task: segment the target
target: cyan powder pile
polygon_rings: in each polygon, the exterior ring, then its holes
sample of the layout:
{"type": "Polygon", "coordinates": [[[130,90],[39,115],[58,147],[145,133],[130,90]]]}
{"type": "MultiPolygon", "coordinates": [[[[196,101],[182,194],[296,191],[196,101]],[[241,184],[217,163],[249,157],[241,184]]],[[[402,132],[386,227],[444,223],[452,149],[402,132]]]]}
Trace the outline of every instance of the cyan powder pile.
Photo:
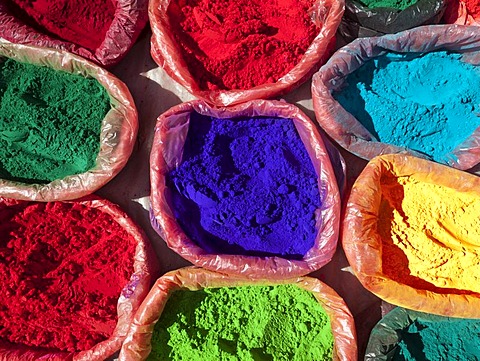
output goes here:
{"type": "Polygon", "coordinates": [[[480,125],[480,69],[462,61],[461,55],[442,51],[423,54],[403,54],[389,53],[369,61],[347,77],[347,87],[333,94],[336,100],[375,136],[379,141],[412,149],[424,153],[439,162],[446,163],[448,155],[480,125]]]}
{"type": "Polygon", "coordinates": [[[108,94],[98,81],[44,67],[27,64],[8,59],[0,62],[0,178],[31,183],[46,183],[69,175],[83,173],[95,166],[95,161],[100,148],[100,133],[102,121],[111,107],[108,94]]]}
{"type": "Polygon", "coordinates": [[[333,336],[329,317],[311,293],[292,285],[279,286],[254,286],[225,288],[209,288],[199,291],[175,291],[169,299],[152,336],[152,352],[147,360],[153,361],[180,360],[203,361],[232,360],[313,360],[317,361],[332,360],[333,354],[333,336]]]}
{"type": "Polygon", "coordinates": [[[178,221],[187,235],[202,248],[211,253],[255,255],[277,255],[290,258],[301,258],[314,244],[316,234],[315,211],[321,204],[315,170],[291,119],[257,117],[253,118],[219,119],[192,113],[184,149],[182,163],[167,176],[167,183],[172,192],[171,206],[178,221]]]}

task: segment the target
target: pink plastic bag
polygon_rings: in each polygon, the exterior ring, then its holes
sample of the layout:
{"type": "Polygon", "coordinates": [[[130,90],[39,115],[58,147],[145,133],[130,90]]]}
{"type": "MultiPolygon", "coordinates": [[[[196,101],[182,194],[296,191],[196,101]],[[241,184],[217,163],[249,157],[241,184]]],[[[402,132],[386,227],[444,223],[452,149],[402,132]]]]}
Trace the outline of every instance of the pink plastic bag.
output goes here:
{"type": "Polygon", "coordinates": [[[0,42],[0,57],[7,57],[20,62],[44,66],[74,74],[95,78],[106,90],[110,98],[112,108],[107,114],[102,123],[100,138],[100,150],[97,156],[95,167],[84,173],[73,175],[45,184],[28,184],[4,179],[0,179],[0,194],[5,197],[27,200],[48,201],[75,199],[92,193],[110,181],[124,166],[130,157],[136,138],[138,126],[138,116],[133,99],[126,85],[110,73],[86,60],[72,54],[52,49],[41,48],[0,42]]]}
{"type": "MultiPolygon", "coordinates": [[[[275,279],[307,274],[318,269],[330,261],[336,249],[340,214],[340,198],[334,171],[323,140],[312,121],[295,106],[279,101],[256,100],[239,105],[225,108],[215,108],[202,101],[195,101],[181,104],[170,109],[158,118],[150,160],[151,192],[151,219],[153,227],[165,241],[169,247],[183,257],[196,265],[212,270],[230,274],[239,274],[250,277],[275,279]],[[190,115],[193,111],[218,118],[233,117],[272,116],[292,119],[311,159],[318,178],[318,185],[322,199],[322,207],[316,211],[316,220],[319,230],[313,248],[309,250],[302,260],[290,260],[279,257],[260,257],[237,255],[211,254],[199,247],[185,234],[176,220],[168,203],[169,191],[166,185],[166,176],[170,170],[178,166],[182,160],[182,153],[189,126],[190,115]]],[[[342,166],[337,163],[337,168],[342,166]]]]}

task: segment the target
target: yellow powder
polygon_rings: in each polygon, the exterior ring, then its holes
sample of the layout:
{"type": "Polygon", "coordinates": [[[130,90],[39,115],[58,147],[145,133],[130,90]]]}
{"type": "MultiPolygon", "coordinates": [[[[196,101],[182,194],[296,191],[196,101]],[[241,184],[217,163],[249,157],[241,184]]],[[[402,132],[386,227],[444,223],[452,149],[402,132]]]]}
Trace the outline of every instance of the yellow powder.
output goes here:
{"type": "Polygon", "coordinates": [[[461,293],[480,292],[480,196],[473,193],[462,193],[444,186],[418,181],[413,176],[397,177],[391,176],[382,177],[382,198],[379,216],[378,231],[382,239],[382,262],[383,272],[392,279],[415,287],[444,293],[449,292],[461,293]]]}

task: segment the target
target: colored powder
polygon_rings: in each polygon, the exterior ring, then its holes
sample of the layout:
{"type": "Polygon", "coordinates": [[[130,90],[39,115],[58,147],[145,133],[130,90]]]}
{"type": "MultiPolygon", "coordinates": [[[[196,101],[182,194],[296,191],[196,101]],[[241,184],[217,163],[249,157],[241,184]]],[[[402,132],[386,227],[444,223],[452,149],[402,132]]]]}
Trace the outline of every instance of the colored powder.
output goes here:
{"type": "Polygon", "coordinates": [[[0,316],[0,339],[14,343],[73,352],[89,349],[99,342],[106,340],[112,334],[117,322],[117,303],[122,289],[127,283],[133,271],[133,258],[136,242],[111,216],[100,211],[77,203],[25,203],[0,209],[0,316]]]}
{"type": "Polygon", "coordinates": [[[439,320],[434,322],[420,319],[422,318],[417,319],[406,329],[401,332],[401,340],[392,361],[419,361],[442,360],[457,361],[480,360],[480,321],[469,319],[457,319],[442,317],[435,317],[439,320]]]}
{"type": "Polygon", "coordinates": [[[109,97],[105,89],[94,79],[88,79],[81,76],[55,70],[50,68],[21,63],[8,59],[0,64],[0,178],[31,183],[45,183],[71,175],[85,172],[94,167],[100,148],[100,134],[102,122],[111,107],[109,97]]]}
{"type": "Polygon", "coordinates": [[[26,24],[45,34],[57,39],[64,40],[75,44],[81,46],[94,52],[102,43],[115,15],[116,5],[117,1],[107,0],[6,0],[12,13],[26,24]]]}
{"type": "Polygon", "coordinates": [[[182,163],[178,168],[171,171],[166,180],[172,192],[172,210],[186,234],[203,249],[210,253],[238,254],[264,256],[276,255],[291,258],[300,258],[313,247],[317,231],[315,225],[315,211],[321,204],[315,171],[307,152],[291,120],[282,118],[251,118],[219,119],[192,113],[184,149],[182,163]]]}
{"type": "Polygon", "coordinates": [[[348,86],[334,95],[341,105],[366,127],[379,141],[416,150],[430,156],[436,161],[446,163],[448,155],[463,141],[470,136],[480,124],[480,70],[476,67],[461,61],[461,55],[447,52],[435,52],[423,54],[401,54],[389,53],[369,61],[347,78],[348,86]]]}
{"type": "Polygon", "coordinates": [[[475,19],[480,19],[480,4],[479,0],[464,0],[466,7],[468,13],[475,19]]]}
{"type": "Polygon", "coordinates": [[[316,1],[312,0],[281,0],[272,2],[249,0],[197,0],[185,1],[171,1],[167,11],[172,29],[183,57],[190,71],[194,76],[200,88],[205,90],[230,89],[247,89],[266,83],[273,83],[286,74],[296,65],[319,32],[319,28],[314,24],[308,11],[316,1]]]}
{"type": "Polygon", "coordinates": [[[388,175],[382,178],[382,198],[379,213],[378,232],[382,240],[382,261],[384,274],[394,280],[418,289],[425,289],[440,293],[480,293],[480,200],[478,195],[466,192],[462,193],[447,187],[417,180],[414,176],[397,177],[388,175]]]}
{"type": "Polygon", "coordinates": [[[264,360],[291,360],[296,361],[311,360],[320,361],[333,359],[333,336],[329,316],[311,293],[292,285],[281,286],[259,286],[207,289],[200,291],[177,291],[172,294],[155,328],[152,338],[152,352],[147,360],[189,360],[196,361],[239,360],[245,361],[264,360]]]}
{"type": "Polygon", "coordinates": [[[369,8],[391,8],[399,10],[404,10],[410,6],[411,6],[415,4],[420,0],[360,0],[360,3],[365,6],[369,8]]]}

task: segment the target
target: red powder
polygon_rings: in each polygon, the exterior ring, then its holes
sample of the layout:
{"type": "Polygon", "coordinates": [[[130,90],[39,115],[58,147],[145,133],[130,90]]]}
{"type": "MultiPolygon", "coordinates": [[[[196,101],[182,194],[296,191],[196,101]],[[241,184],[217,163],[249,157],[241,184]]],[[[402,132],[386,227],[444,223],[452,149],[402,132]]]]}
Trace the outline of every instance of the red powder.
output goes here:
{"type": "Polygon", "coordinates": [[[465,4],[468,12],[474,19],[479,19],[480,17],[480,0],[465,0],[465,4]]]}
{"type": "Polygon", "coordinates": [[[135,250],[135,241],[110,215],[78,203],[33,203],[23,202],[18,205],[0,208],[0,305],[0,338],[14,343],[73,352],[88,349],[111,336],[117,321],[117,302],[121,292],[133,272],[133,257],[135,250]]]}
{"type": "Polygon", "coordinates": [[[279,0],[274,2],[258,0],[173,0],[168,8],[168,15],[177,40],[190,71],[196,79],[201,89],[246,89],[266,83],[273,83],[283,76],[297,64],[319,31],[318,27],[311,20],[308,10],[316,0],[279,0]]]}
{"type": "Polygon", "coordinates": [[[111,24],[115,15],[115,3],[110,0],[7,0],[13,14],[29,25],[53,37],[71,42],[93,51],[98,48],[104,39],[105,35],[111,24]]]}

